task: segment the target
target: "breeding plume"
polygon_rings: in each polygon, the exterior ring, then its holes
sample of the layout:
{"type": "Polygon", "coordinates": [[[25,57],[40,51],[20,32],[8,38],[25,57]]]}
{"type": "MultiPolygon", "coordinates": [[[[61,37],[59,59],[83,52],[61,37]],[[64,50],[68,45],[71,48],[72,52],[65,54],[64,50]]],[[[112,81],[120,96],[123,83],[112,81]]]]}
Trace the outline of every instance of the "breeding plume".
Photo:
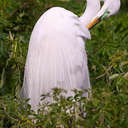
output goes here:
{"type": "Polygon", "coordinates": [[[85,49],[85,39],[89,39],[91,38],[89,30],[94,25],[99,22],[104,15],[107,10],[108,16],[115,14],[118,10],[120,6],[120,0],[104,0],[104,5],[100,9],[100,0],[87,0],[87,4],[86,9],[82,16],[80,18],[71,12],[63,8],[59,7],[54,7],[45,12],[40,18],[37,22],[32,32],[30,40],[29,45],[28,53],[25,67],[24,78],[23,86],[21,92],[21,96],[25,98],[30,98],[30,102],[32,109],[36,109],[40,101],[40,95],[49,92],[53,88],[62,88],[68,91],[67,96],[73,95],[72,89],[80,89],[78,90],[90,88],[89,74],[88,70],[87,57],[85,49]]]}

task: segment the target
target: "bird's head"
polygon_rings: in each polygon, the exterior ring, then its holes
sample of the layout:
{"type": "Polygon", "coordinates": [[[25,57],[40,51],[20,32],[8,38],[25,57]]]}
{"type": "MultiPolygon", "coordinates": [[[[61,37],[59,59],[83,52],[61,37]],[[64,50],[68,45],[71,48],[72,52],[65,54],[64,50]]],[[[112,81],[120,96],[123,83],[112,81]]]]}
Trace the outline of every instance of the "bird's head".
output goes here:
{"type": "Polygon", "coordinates": [[[105,11],[108,11],[109,12],[107,17],[108,17],[117,13],[120,7],[120,0],[99,0],[101,1],[105,2],[104,3],[102,7],[96,16],[98,17],[102,17],[104,15],[105,11]]]}
{"type": "Polygon", "coordinates": [[[99,0],[101,1],[105,2],[104,3],[100,10],[97,14],[92,20],[90,24],[87,25],[87,28],[90,29],[96,24],[102,20],[103,19],[112,15],[116,14],[118,11],[120,7],[120,0],[99,0]]]}

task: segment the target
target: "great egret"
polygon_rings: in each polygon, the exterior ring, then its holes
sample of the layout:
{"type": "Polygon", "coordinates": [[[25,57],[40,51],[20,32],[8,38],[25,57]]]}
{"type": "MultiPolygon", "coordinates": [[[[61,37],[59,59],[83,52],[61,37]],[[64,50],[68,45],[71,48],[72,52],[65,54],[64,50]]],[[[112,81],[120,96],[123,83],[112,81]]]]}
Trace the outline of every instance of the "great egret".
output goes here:
{"type": "Polygon", "coordinates": [[[62,88],[68,91],[67,96],[73,95],[72,89],[84,89],[90,88],[89,74],[88,69],[87,60],[87,56],[85,50],[85,38],[92,38],[88,29],[92,27],[96,23],[98,22],[101,17],[102,17],[106,10],[110,12],[109,15],[111,15],[118,11],[120,4],[120,0],[105,0],[104,4],[100,11],[100,0],[87,0],[87,6],[85,11],[80,18],[71,12],[63,8],[59,7],[54,7],[45,12],[40,18],[37,22],[32,32],[30,40],[28,52],[25,69],[23,87],[22,86],[21,96],[25,98],[30,98],[30,102],[32,109],[36,109],[40,101],[40,95],[48,92],[53,88],[57,87],[62,88]]]}

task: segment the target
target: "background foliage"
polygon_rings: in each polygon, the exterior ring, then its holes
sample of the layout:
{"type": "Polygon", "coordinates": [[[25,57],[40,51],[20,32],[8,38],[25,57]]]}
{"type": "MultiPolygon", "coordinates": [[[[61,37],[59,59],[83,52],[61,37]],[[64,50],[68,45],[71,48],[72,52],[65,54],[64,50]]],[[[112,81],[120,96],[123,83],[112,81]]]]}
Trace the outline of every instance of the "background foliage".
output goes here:
{"type": "Polygon", "coordinates": [[[66,98],[59,96],[61,91],[56,89],[53,95],[55,102],[54,104],[43,104],[37,113],[33,112],[30,107],[27,103],[27,101],[22,101],[22,104],[18,97],[19,92],[22,85],[24,68],[28,45],[30,35],[34,25],[43,12],[52,7],[56,6],[60,6],[65,8],[71,11],[80,16],[85,8],[85,0],[19,0],[21,1],[13,0],[0,0],[0,127],[6,128],[29,127],[27,128],[33,127],[54,128],[52,127],[60,128],[67,127],[76,128],[85,128],[83,127],[92,128],[127,128],[128,126],[128,81],[128,13],[128,0],[122,0],[121,2],[122,4],[120,12],[116,15],[110,18],[103,21],[91,30],[92,38],[86,42],[86,50],[88,54],[88,64],[90,73],[90,77],[92,88],[90,97],[90,101],[85,98],[81,98],[81,92],[75,91],[76,95],[75,97],[66,98]],[[82,113],[86,111],[86,118],[82,113]],[[81,106],[77,105],[81,102],[81,106]]]}

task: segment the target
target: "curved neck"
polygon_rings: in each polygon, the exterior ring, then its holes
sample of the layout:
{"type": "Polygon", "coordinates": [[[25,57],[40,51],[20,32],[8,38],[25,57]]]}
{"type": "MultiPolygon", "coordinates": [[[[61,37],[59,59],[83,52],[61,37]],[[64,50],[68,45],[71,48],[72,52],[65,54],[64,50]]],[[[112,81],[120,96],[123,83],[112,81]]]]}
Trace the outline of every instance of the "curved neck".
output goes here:
{"type": "Polygon", "coordinates": [[[87,5],[85,11],[81,17],[79,18],[80,20],[83,24],[85,26],[89,24],[94,16],[97,14],[100,9],[100,0],[87,0],[87,4],[85,5],[87,5]]]}

